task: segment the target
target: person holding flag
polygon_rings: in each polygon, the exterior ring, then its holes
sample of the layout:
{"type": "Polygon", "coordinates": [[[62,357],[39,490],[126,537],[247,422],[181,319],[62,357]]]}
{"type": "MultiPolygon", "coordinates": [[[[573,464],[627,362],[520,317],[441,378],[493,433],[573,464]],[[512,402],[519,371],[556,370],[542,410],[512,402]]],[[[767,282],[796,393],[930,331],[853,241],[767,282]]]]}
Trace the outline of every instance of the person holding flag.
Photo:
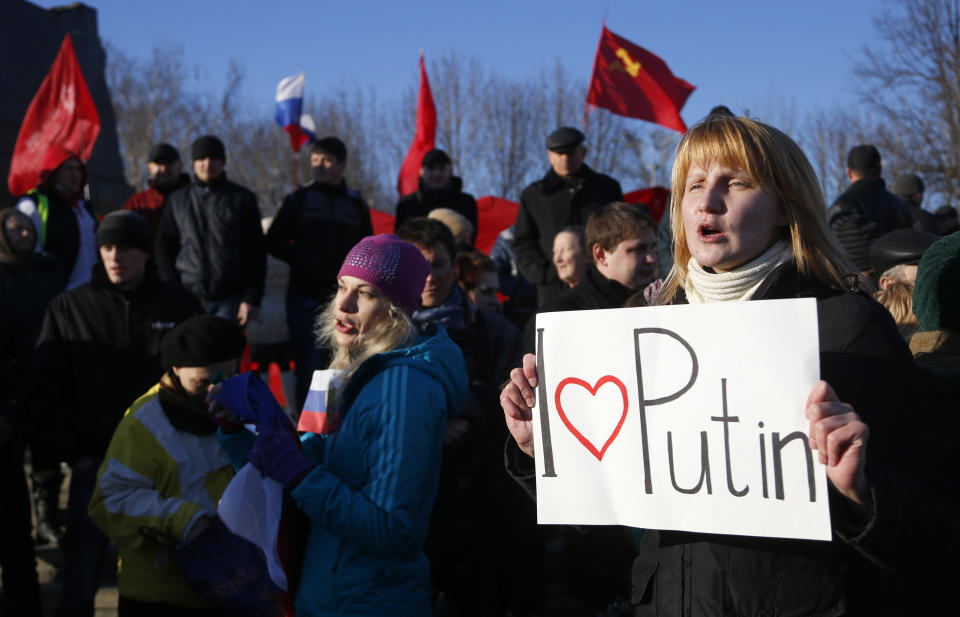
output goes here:
{"type": "Polygon", "coordinates": [[[61,261],[65,289],[74,289],[90,280],[92,268],[97,262],[93,208],[82,199],[86,178],[86,166],[100,129],[99,116],[85,82],[69,33],[64,38],[54,62],[27,109],[20,128],[11,161],[7,183],[10,194],[23,196],[16,203],[17,209],[31,217],[38,234],[37,250],[53,254],[61,261]]]}
{"type": "Polygon", "coordinates": [[[83,189],[86,182],[86,167],[76,154],[58,145],[50,145],[43,156],[40,184],[18,199],[16,208],[31,218],[38,233],[38,249],[50,253],[59,259],[65,279],[62,286],[67,290],[76,288],[90,280],[93,267],[97,261],[95,234],[96,224],[92,205],[83,199],[83,189]]]}
{"type": "Polygon", "coordinates": [[[439,483],[442,446],[446,422],[463,408],[468,392],[467,370],[460,350],[440,326],[421,336],[411,320],[431,267],[415,246],[389,233],[365,238],[349,251],[337,275],[338,291],[315,322],[323,340],[334,350],[331,369],[341,370],[335,403],[340,419],[337,431],[321,434],[308,431],[299,441],[292,430],[258,423],[256,436],[241,427],[264,402],[244,394],[245,382],[234,377],[213,394],[212,412],[221,424],[221,442],[235,465],[247,460],[263,474],[281,483],[310,523],[295,606],[298,617],[328,615],[430,616],[430,567],[422,549],[439,483]]]}

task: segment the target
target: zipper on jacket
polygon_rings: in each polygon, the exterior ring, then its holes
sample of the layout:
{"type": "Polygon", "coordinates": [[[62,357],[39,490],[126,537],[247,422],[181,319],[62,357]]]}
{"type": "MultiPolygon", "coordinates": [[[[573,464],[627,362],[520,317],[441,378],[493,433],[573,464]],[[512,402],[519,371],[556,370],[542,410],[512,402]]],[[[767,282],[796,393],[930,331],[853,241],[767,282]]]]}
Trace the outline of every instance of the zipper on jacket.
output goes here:
{"type": "Polygon", "coordinates": [[[685,616],[689,615],[688,596],[688,590],[691,582],[688,579],[687,554],[687,543],[682,543],[681,548],[680,562],[681,568],[681,587],[680,610],[680,615],[685,616]]]}

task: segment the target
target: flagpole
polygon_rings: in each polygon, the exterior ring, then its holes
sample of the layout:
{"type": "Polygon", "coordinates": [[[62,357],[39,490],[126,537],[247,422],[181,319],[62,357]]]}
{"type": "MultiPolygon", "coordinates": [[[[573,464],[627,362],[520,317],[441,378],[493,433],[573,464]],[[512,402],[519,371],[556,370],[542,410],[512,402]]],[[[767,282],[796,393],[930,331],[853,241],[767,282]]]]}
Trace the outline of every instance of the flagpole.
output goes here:
{"type": "Polygon", "coordinates": [[[296,191],[298,187],[299,167],[299,153],[296,153],[295,157],[292,163],[292,190],[296,191]]]}

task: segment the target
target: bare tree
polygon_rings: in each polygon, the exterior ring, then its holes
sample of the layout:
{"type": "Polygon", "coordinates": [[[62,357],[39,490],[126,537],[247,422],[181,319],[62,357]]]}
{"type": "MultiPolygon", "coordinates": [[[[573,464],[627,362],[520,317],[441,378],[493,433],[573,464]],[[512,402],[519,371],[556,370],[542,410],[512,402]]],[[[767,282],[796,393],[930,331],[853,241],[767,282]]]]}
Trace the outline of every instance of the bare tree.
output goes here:
{"type": "Polygon", "coordinates": [[[476,181],[485,179],[490,193],[512,199],[517,199],[531,171],[537,168],[536,152],[540,142],[532,129],[536,115],[534,93],[521,82],[507,80],[500,77],[491,77],[487,82],[480,115],[478,119],[483,125],[483,148],[474,172],[476,181]]]}
{"type": "Polygon", "coordinates": [[[445,149],[452,159],[455,170],[460,170],[461,163],[475,160],[479,153],[481,123],[477,121],[481,101],[484,94],[484,70],[476,56],[465,57],[454,51],[448,51],[437,59],[430,62],[430,80],[432,93],[437,110],[437,146],[445,149]]]}
{"type": "Polygon", "coordinates": [[[960,196],[960,0],[897,0],[894,4],[886,7],[873,22],[877,35],[875,42],[865,47],[856,74],[863,82],[864,100],[878,115],[886,129],[881,134],[882,142],[875,144],[882,149],[889,168],[916,172],[923,176],[929,190],[941,192],[952,198],[960,196]]]}

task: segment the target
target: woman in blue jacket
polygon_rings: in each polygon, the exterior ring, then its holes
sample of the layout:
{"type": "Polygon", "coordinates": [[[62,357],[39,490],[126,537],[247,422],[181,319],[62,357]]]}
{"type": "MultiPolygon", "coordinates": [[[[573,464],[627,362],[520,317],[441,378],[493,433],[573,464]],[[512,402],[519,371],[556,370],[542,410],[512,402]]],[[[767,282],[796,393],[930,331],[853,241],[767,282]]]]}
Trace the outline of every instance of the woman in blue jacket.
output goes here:
{"type": "MultiPolygon", "coordinates": [[[[329,435],[306,433],[300,448],[291,430],[258,426],[258,435],[249,452],[249,461],[264,474],[281,482],[311,522],[295,605],[298,617],[337,615],[430,615],[430,566],[422,550],[437,489],[443,436],[447,419],[460,411],[467,397],[467,374],[461,352],[442,329],[419,336],[409,317],[417,307],[430,267],[416,247],[389,234],[365,238],[349,252],[339,272],[337,294],[317,320],[318,335],[335,350],[330,368],[342,370],[339,392],[340,427],[329,435]]],[[[224,436],[228,451],[242,449],[245,431],[224,436]]],[[[217,401],[238,401],[228,381],[217,401]]],[[[241,409],[229,409],[237,415],[246,416],[241,409]]]]}

